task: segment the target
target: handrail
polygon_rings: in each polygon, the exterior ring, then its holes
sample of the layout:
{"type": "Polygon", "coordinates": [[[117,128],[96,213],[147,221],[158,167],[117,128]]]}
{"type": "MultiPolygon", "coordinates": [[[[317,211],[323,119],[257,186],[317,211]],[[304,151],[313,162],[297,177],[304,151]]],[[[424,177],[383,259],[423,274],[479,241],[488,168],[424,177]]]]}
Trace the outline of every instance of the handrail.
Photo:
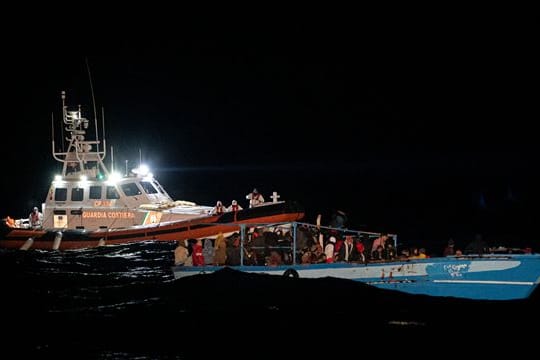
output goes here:
{"type": "MultiPolygon", "coordinates": [[[[302,222],[292,221],[294,222],[260,223],[251,223],[247,222],[239,223],[198,223],[197,226],[228,226],[240,229],[240,265],[244,266],[244,254],[246,242],[246,228],[255,228],[259,227],[272,228],[286,227],[292,229],[292,243],[290,247],[285,247],[283,246],[270,248],[290,248],[292,251],[292,264],[296,266],[296,254],[298,250],[297,245],[297,233],[300,225],[319,230],[322,229],[341,232],[350,234],[355,232],[357,236],[368,235],[368,239],[377,236],[381,236],[385,232],[370,232],[359,230],[355,230],[344,228],[338,228],[327,226],[318,226],[313,224],[302,222]]],[[[397,234],[386,233],[387,235],[392,237],[394,241],[394,247],[397,248],[397,234]]],[[[252,249],[267,248],[265,247],[257,246],[255,247],[251,246],[252,249]]]]}

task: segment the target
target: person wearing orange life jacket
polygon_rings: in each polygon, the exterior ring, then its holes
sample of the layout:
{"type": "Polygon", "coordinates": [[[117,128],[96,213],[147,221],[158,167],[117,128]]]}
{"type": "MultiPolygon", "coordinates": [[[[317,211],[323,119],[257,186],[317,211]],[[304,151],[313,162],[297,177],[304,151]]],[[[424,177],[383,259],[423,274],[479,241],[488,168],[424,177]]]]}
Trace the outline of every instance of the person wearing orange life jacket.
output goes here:
{"type": "Polygon", "coordinates": [[[252,192],[246,196],[246,199],[250,200],[249,205],[250,208],[258,206],[264,203],[265,201],[263,197],[258,191],[255,187],[252,192]]]}
{"type": "Polygon", "coordinates": [[[15,220],[9,216],[7,216],[7,218],[5,220],[6,224],[8,227],[12,227],[12,228],[16,226],[15,220]]]}
{"type": "Polygon", "coordinates": [[[37,207],[34,207],[32,212],[30,213],[29,218],[29,223],[31,228],[37,229],[42,227],[43,217],[42,213],[41,213],[37,207]]]}

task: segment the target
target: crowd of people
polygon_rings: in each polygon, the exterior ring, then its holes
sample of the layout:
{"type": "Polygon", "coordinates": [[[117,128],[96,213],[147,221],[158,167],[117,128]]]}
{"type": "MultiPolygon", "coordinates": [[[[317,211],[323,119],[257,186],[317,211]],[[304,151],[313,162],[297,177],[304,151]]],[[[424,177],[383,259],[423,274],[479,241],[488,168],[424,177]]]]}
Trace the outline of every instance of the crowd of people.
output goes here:
{"type": "MultiPolygon", "coordinates": [[[[291,233],[292,229],[276,227],[272,228],[252,227],[245,233],[243,247],[240,234],[236,233],[226,238],[222,233],[214,239],[194,239],[181,244],[177,250],[180,255],[175,257],[175,264],[200,265],[241,265],[240,251],[243,251],[243,265],[264,265],[268,266],[298,263],[303,264],[345,262],[354,262],[361,263],[413,259],[422,259],[430,257],[423,247],[400,248],[400,252],[397,251],[397,242],[395,236],[387,233],[378,234],[352,231],[345,228],[347,217],[343,211],[338,211],[333,214],[329,228],[323,228],[319,225],[303,225],[298,227],[296,236],[291,233]],[[296,238],[296,244],[292,239],[296,238]]],[[[456,247],[451,238],[443,252],[443,256],[460,256],[464,254],[483,254],[489,252],[489,248],[481,236],[477,235],[464,251],[456,247]]],[[[221,214],[228,211],[238,211],[243,209],[234,199],[227,209],[219,200],[211,214],[221,214]]],[[[264,204],[264,197],[255,189],[245,197],[250,201],[250,208],[264,204]]]]}
{"type": "Polygon", "coordinates": [[[383,234],[374,238],[370,235],[353,232],[335,230],[323,231],[314,226],[302,225],[297,228],[296,243],[294,243],[293,229],[287,226],[246,228],[242,248],[241,234],[237,232],[227,237],[220,233],[216,238],[198,239],[188,240],[179,245],[175,253],[175,263],[180,264],[197,266],[208,265],[241,265],[241,251],[244,251],[243,258],[243,265],[258,265],[273,266],[297,263],[308,264],[319,263],[384,261],[396,259],[396,254],[394,240],[391,235],[383,234]]]}

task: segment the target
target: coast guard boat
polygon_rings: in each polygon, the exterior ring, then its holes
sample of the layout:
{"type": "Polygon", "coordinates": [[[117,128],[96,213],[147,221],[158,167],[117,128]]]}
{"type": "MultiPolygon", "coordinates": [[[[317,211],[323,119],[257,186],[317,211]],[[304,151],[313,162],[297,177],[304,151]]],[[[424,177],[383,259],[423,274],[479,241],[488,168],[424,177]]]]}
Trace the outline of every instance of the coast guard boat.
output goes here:
{"type": "MultiPolygon", "coordinates": [[[[244,272],[274,275],[299,278],[313,278],[333,277],[357,281],[385,289],[396,290],[411,294],[489,300],[511,300],[528,298],[537,287],[540,281],[540,254],[524,253],[516,248],[505,253],[495,253],[478,255],[474,254],[431,258],[395,257],[390,260],[369,260],[369,256],[365,256],[363,260],[347,262],[304,262],[299,253],[301,247],[298,243],[299,230],[313,225],[295,222],[287,225],[291,230],[291,243],[285,246],[264,246],[266,252],[273,248],[288,254],[288,260],[272,264],[268,257],[264,264],[250,265],[250,255],[254,246],[249,236],[241,236],[240,265],[208,266],[192,266],[179,264],[172,267],[175,279],[201,274],[209,274],[227,267],[244,272]]],[[[368,232],[347,230],[351,234],[367,243],[382,234],[368,232]]],[[[249,234],[248,225],[243,225],[241,234],[249,234]]],[[[336,234],[340,229],[327,228],[336,234]]],[[[276,226],[276,224],[259,224],[259,226],[276,226]]],[[[394,244],[397,244],[397,237],[393,234],[394,244]]],[[[319,233],[319,225],[314,233],[319,233]]],[[[322,247],[322,240],[314,240],[320,242],[322,247]]]]}
{"type": "Polygon", "coordinates": [[[82,116],[81,108],[74,110],[68,108],[65,103],[65,92],[62,92],[63,129],[68,135],[63,141],[68,150],[58,152],[55,147],[54,122],[52,126],[52,156],[62,164],[62,171],[51,183],[45,202],[41,206],[42,219],[40,226],[30,226],[28,219],[15,220],[9,217],[5,218],[0,225],[0,247],[6,248],[68,249],[92,247],[110,244],[119,244],[149,240],[170,241],[212,236],[225,230],[234,231],[234,227],[223,228],[222,223],[235,224],[266,221],[273,222],[300,220],[304,215],[303,208],[295,202],[275,201],[241,211],[212,214],[213,206],[206,206],[183,200],[174,200],[146,168],[142,166],[123,176],[107,168],[104,163],[106,155],[106,142],[103,135],[103,142],[99,139],[97,121],[95,125],[95,139],[87,140],[87,130],[92,128],[89,120],[82,116]]]}

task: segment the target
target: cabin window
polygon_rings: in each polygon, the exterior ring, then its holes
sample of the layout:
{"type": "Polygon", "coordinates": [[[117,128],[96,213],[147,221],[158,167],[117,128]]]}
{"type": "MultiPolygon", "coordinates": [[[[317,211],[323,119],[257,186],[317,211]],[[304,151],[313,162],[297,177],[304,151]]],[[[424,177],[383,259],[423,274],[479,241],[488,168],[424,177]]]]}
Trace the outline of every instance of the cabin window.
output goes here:
{"type": "Polygon", "coordinates": [[[94,200],[98,200],[102,198],[102,186],[90,186],[89,193],[89,198],[94,200]]]}
{"type": "Polygon", "coordinates": [[[120,197],[117,191],[115,186],[107,186],[106,197],[108,199],[119,199],[120,197]]]}
{"type": "Polygon", "coordinates": [[[71,196],[71,200],[74,201],[83,201],[84,195],[84,189],[82,188],[72,188],[71,196]]]}
{"type": "Polygon", "coordinates": [[[159,183],[156,181],[154,181],[154,186],[157,186],[158,189],[158,193],[160,190],[162,194],[166,194],[165,190],[163,188],[160,183],[159,183]]]}
{"type": "Polygon", "coordinates": [[[55,191],[55,201],[66,201],[67,199],[67,188],[56,188],[55,191]]]}
{"type": "Polygon", "coordinates": [[[126,196],[132,196],[141,195],[142,193],[135,183],[127,183],[121,185],[122,190],[126,196]]]}
{"type": "Polygon", "coordinates": [[[147,194],[153,194],[158,193],[158,190],[154,187],[152,183],[147,181],[143,181],[140,183],[144,190],[147,194]]]}

